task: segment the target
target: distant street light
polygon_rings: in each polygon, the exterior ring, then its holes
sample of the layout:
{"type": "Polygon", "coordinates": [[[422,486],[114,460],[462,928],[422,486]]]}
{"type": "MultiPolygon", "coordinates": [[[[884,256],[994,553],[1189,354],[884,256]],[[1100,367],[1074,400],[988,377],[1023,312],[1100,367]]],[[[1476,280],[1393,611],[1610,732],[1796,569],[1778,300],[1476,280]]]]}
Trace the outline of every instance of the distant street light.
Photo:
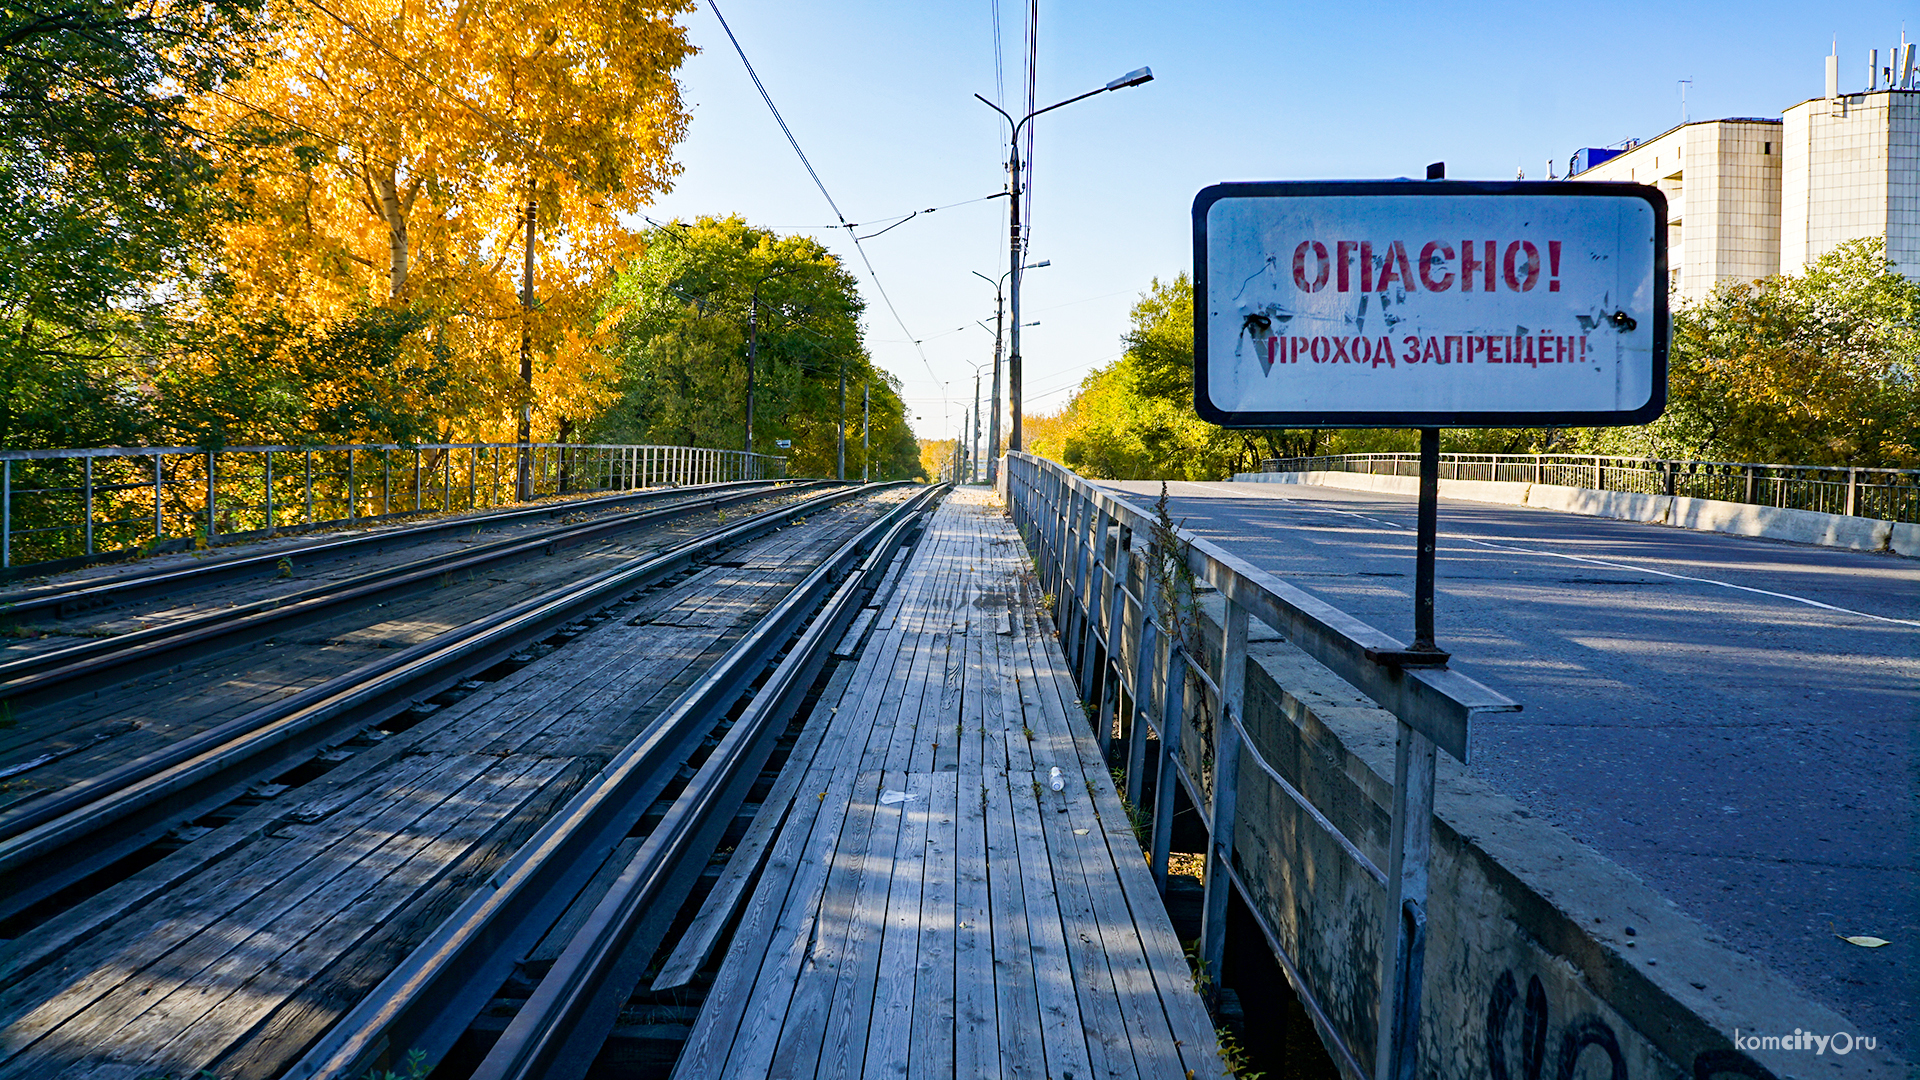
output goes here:
{"type": "Polygon", "coordinates": [[[1021,357],[1019,345],[1019,299],[1023,253],[1020,214],[1020,165],[1018,140],[1021,128],[1037,116],[1098,94],[1143,84],[1154,79],[1150,68],[1142,67],[1112,80],[1102,87],[1033,111],[1017,122],[1004,110],[979,94],[974,95],[1010,123],[1009,191],[1010,197],[1010,309],[1012,326],[1009,341],[1008,372],[1009,402],[1012,426],[1008,449],[1023,450],[1021,406],[1021,357]]]}
{"type": "MultiPolygon", "coordinates": [[[[996,290],[996,322],[993,332],[995,336],[993,357],[994,371],[992,383],[992,411],[989,425],[987,482],[991,485],[997,484],[997,465],[1000,436],[1001,389],[1000,361],[1002,354],[1002,323],[1004,312],[1004,288],[1010,271],[996,279],[976,271],[971,272],[993,285],[996,290]]],[[[1050,259],[1026,265],[1020,269],[1044,268],[1050,265],[1050,259]]]]}

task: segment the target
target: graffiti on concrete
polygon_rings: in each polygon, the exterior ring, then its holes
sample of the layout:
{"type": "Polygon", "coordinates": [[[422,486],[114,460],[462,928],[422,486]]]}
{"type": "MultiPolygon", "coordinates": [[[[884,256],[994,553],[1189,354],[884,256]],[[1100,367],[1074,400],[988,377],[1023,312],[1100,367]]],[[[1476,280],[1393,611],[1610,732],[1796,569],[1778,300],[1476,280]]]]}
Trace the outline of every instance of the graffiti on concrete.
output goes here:
{"type": "MultiPolygon", "coordinates": [[[[1517,1074],[1508,1058],[1508,1032],[1515,1004],[1521,1000],[1518,985],[1510,969],[1495,982],[1488,1001],[1485,1030],[1485,1043],[1491,1080],[1542,1080],[1549,1064],[1548,1049],[1549,1006],[1543,985],[1537,974],[1528,978],[1525,999],[1520,1011],[1518,1032],[1519,1058],[1517,1074]]],[[[1553,1070],[1548,1080],[1572,1080],[1586,1055],[1609,1072],[1610,1080],[1628,1080],[1628,1070],[1618,1035],[1603,1018],[1588,1015],[1568,1023],[1561,1032],[1551,1063],[1553,1070]]],[[[1697,1054],[1692,1064],[1693,1080],[1716,1080],[1723,1077],[1743,1077],[1749,1080],[1777,1080],[1769,1070],[1736,1049],[1712,1049],[1697,1054]]]]}

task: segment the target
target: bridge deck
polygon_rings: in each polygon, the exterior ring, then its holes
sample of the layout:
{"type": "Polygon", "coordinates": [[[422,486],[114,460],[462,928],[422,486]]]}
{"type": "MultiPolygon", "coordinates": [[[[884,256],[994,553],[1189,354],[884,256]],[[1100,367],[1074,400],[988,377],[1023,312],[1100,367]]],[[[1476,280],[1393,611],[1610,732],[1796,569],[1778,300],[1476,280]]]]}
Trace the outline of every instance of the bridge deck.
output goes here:
{"type": "Polygon", "coordinates": [[[1017,534],[989,494],[961,488],[937,511],[898,588],[872,622],[850,678],[835,678],[787,768],[800,778],[795,796],[674,1075],[679,1080],[713,1077],[1210,1077],[1222,1074],[1215,1036],[1046,619],[1017,534]],[[1063,774],[1063,791],[1050,790],[1050,769],[1063,774]]]}

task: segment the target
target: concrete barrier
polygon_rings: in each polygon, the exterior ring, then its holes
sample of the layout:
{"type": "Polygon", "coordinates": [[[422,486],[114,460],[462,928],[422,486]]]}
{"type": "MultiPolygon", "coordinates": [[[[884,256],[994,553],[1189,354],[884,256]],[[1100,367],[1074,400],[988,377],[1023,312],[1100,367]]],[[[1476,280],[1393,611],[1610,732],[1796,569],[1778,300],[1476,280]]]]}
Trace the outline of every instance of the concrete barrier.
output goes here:
{"type": "MultiPolygon", "coordinates": [[[[1867,551],[1887,551],[1907,557],[1920,557],[1920,526],[1866,518],[1714,500],[1514,482],[1440,480],[1440,493],[1443,497],[1674,526],[1689,529],[1867,551]]],[[[1331,487],[1352,490],[1418,494],[1416,477],[1323,471],[1302,473],[1243,473],[1234,475],[1233,481],[1331,487]]]]}
{"type": "Polygon", "coordinates": [[[1888,549],[1904,556],[1920,558],[1920,525],[1908,523],[1894,523],[1890,531],[1888,549]]]}
{"type": "MultiPolygon", "coordinates": [[[[1763,964],[1732,950],[1637,877],[1539,819],[1442,754],[1437,779],[1421,1032],[1421,1075],[1445,1080],[1610,1078],[1630,1080],[1904,1077],[1909,1067],[1884,1047],[1839,1053],[1777,1048],[1777,1036],[1859,1032],[1843,1015],[1811,999],[1763,964]],[[1776,1037],[1775,1047],[1745,1043],[1748,1036],[1776,1037]]],[[[1233,866],[1241,894],[1346,1045],[1371,1051],[1378,989],[1380,889],[1257,768],[1241,765],[1233,866]]],[[[1258,752],[1378,865],[1387,866],[1395,726],[1392,717],[1274,633],[1260,626],[1249,647],[1245,724],[1258,752]]],[[[1204,635],[1217,645],[1220,603],[1202,600],[1204,635]]],[[[1189,723],[1182,744],[1205,745],[1202,733],[1189,723]]]]}

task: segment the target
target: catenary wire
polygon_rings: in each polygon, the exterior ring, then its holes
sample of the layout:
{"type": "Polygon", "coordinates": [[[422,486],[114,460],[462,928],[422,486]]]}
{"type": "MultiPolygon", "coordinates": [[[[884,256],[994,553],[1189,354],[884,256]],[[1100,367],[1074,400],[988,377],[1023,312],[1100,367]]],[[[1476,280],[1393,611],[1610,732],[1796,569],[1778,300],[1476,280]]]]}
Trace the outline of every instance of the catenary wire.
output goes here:
{"type": "Polygon", "coordinates": [[[786,123],[716,3],[709,0],[709,5],[739,56],[757,90],[808,173],[854,244],[881,299],[907,338],[915,341],[915,348],[935,385],[942,385],[929,360],[893,303],[852,225],[847,221],[786,123]]]}

